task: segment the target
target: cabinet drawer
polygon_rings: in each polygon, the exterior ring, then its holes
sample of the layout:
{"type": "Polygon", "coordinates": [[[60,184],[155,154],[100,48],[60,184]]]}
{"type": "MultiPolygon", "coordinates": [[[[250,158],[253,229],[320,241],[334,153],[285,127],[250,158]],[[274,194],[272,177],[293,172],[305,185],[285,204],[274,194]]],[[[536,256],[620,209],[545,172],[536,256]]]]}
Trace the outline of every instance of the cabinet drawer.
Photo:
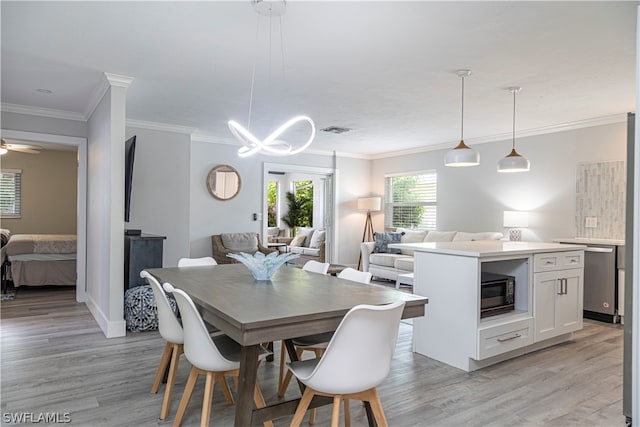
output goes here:
{"type": "Polygon", "coordinates": [[[534,343],[533,330],[533,319],[529,318],[510,323],[479,330],[478,333],[478,355],[477,360],[481,360],[532,344],[534,343]]]}
{"type": "Polygon", "coordinates": [[[559,252],[536,254],[534,256],[534,272],[540,272],[558,270],[573,268],[580,268],[584,266],[584,251],[569,251],[567,252],[559,252]]]}

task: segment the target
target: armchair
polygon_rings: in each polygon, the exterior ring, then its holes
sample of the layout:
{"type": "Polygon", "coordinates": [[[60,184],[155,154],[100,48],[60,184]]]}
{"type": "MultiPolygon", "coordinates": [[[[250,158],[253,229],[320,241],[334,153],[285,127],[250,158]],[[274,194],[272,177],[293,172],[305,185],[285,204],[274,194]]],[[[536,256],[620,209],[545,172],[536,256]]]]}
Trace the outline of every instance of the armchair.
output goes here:
{"type": "Polygon", "coordinates": [[[212,235],[212,255],[218,264],[222,264],[237,263],[237,261],[227,256],[230,253],[238,253],[243,252],[252,254],[259,251],[265,254],[278,251],[276,248],[269,248],[265,247],[261,244],[259,234],[252,232],[245,232],[243,233],[224,233],[216,235],[212,235]]]}

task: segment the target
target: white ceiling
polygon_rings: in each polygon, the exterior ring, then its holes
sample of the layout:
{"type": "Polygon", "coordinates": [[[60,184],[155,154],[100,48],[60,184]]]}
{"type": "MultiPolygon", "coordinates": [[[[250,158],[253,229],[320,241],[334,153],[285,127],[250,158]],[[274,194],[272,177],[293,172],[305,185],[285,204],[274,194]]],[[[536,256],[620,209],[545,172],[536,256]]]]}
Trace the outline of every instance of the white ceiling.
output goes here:
{"type": "Polygon", "coordinates": [[[262,137],[294,114],[305,113],[314,119],[317,127],[340,126],[354,129],[340,136],[319,131],[313,149],[370,155],[453,143],[460,138],[460,81],[454,70],[469,67],[474,73],[465,80],[465,140],[470,143],[491,137],[511,137],[513,97],[506,87],[523,86],[517,100],[517,128],[522,134],[576,122],[615,117],[635,109],[635,76],[636,2],[417,2],[359,2],[289,1],[282,22],[285,74],[283,79],[278,19],[273,20],[271,81],[266,74],[268,53],[268,18],[257,15],[248,1],[212,2],[17,2],[1,1],[1,99],[4,111],[17,111],[23,108],[63,110],[68,117],[86,118],[106,72],[135,77],[127,93],[127,119],[193,128],[198,138],[230,143],[234,142],[225,122],[231,119],[247,124],[252,67],[257,62],[251,129],[262,137]],[[51,94],[40,93],[37,89],[52,90],[51,94]]]}

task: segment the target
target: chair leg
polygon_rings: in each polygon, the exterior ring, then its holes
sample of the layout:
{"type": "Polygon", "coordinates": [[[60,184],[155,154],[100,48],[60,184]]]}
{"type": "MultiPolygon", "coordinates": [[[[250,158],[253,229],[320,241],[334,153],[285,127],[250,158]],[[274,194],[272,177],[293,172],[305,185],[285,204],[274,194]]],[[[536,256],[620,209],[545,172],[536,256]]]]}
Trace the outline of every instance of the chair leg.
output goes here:
{"type": "Polygon", "coordinates": [[[183,419],[190,399],[193,393],[195,386],[199,373],[198,369],[192,366],[189,376],[177,411],[176,416],[174,420],[173,427],[179,427],[183,419]]]}
{"type": "Polygon", "coordinates": [[[350,427],[350,400],[348,399],[344,399],[344,405],[345,423],[345,427],[350,427]]]}
{"type": "Polygon", "coordinates": [[[161,358],[160,365],[157,372],[151,389],[151,393],[157,393],[165,372],[170,359],[171,353],[172,344],[167,341],[161,358]]]}
{"type": "Polygon", "coordinates": [[[226,380],[226,377],[223,375],[220,381],[220,382],[225,399],[228,405],[232,405],[234,404],[234,400],[232,395],[228,384],[226,380]]]}
{"type": "Polygon", "coordinates": [[[283,340],[282,342],[281,340],[280,362],[279,363],[280,367],[278,381],[278,396],[281,397],[280,392],[281,391],[284,379],[286,367],[286,348],[283,340]]]}
{"type": "MultiPolygon", "coordinates": [[[[314,423],[315,425],[316,417],[316,408],[314,408],[310,410],[309,423],[313,425],[314,423]]],[[[323,348],[316,348],[312,350],[314,353],[316,358],[321,358],[324,353],[325,349],[323,348]]]]}
{"type": "Polygon", "coordinates": [[[292,421],[290,427],[299,427],[303,419],[307,409],[313,398],[316,391],[307,386],[296,410],[292,421]]]}
{"type": "Polygon", "coordinates": [[[213,395],[213,391],[215,382],[215,373],[210,371],[206,373],[206,378],[202,405],[201,422],[201,427],[208,427],[209,425],[210,415],[213,395]]]}
{"type": "MultiPolygon", "coordinates": [[[[255,403],[257,408],[262,408],[266,407],[266,403],[263,396],[260,388],[258,383],[256,382],[254,389],[254,401],[255,403]]],[[[265,427],[273,427],[273,422],[271,421],[266,421],[263,423],[265,427]]]]}
{"type": "Polygon", "coordinates": [[[335,395],[333,399],[332,416],[331,427],[339,427],[339,416],[340,412],[341,400],[342,400],[340,395],[335,395]]]}
{"type": "Polygon", "coordinates": [[[180,356],[183,352],[183,345],[173,343],[171,346],[171,359],[169,367],[169,371],[161,410],[160,419],[163,420],[167,418],[169,414],[171,406],[171,399],[180,356]]]}
{"type": "MultiPolygon", "coordinates": [[[[283,381],[278,391],[278,397],[283,397],[285,393],[292,378],[292,374],[287,368],[287,371],[283,381]]],[[[296,353],[299,360],[301,360],[304,349],[298,348],[296,348],[296,353]]]]}
{"type": "Polygon", "coordinates": [[[371,406],[372,411],[378,427],[388,427],[388,425],[384,414],[379,396],[376,388],[372,388],[368,392],[371,396],[369,401],[371,406]]]}

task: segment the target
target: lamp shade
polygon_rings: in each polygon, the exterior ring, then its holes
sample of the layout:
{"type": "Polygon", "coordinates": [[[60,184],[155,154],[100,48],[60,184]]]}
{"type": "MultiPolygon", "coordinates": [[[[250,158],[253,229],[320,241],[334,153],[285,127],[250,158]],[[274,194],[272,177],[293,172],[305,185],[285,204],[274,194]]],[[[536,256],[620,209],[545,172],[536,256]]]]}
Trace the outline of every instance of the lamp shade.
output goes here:
{"type": "Polygon", "coordinates": [[[461,140],[458,146],[448,151],[445,156],[444,162],[446,166],[453,167],[462,167],[475,166],[480,163],[480,157],[478,152],[474,150],[469,147],[461,140]]]}
{"type": "Polygon", "coordinates": [[[504,211],[503,223],[504,227],[513,228],[524,228],[528,227],[528,212],[522,211],[504,211]]]}
{"type": "Polygon", "coordinates": [[[362,197],[357,199],[357,210],[376,212],[374,211],[380,211],[382,207],[382,202],[381,197],[377,196],[375,197],[362,197]]]}
{"type": "Polygon", "coordinates": [[[498,162],[497,171],[503,173],[508,173],[530,171],[530,164],[529,160],[522,156],[513,149],[510,154],[503,158],[498,162]]]}

